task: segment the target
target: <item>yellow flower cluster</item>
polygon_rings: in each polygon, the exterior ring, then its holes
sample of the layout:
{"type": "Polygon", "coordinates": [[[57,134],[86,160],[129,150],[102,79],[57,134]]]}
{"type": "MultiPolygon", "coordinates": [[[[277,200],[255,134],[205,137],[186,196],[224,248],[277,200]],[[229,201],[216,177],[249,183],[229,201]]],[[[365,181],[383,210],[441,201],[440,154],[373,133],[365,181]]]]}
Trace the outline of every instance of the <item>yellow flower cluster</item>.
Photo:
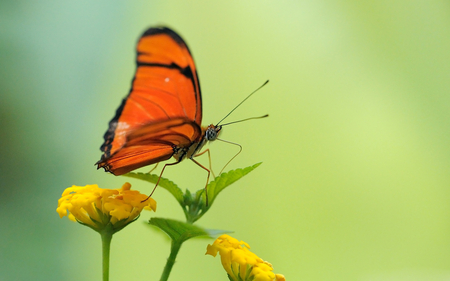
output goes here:
{"type": "Polygon", "coordinates": [[[61,218],[65,216],[72,220],[90,227],[99,232],[108,227],[112,227],[115,233],[138,218],[141,212],[144,208],[156,211],[156,201],[151,198],[147,200],[147,196],[134,190],[130,190],[131,186],[129,183],[125,183],[120,189],[100,189],[97,185],[77,186],[73,186],[66,189],[58,201],[58,207],[56,210],[61,218]]]}
{"type": "Polygon", "coordinates": [[[285,281],[285,277],[281,274],[274,274],[272,265],[269,263],[263,260],[249,250],[249,245],[243,241],[239,241],[231,236],[224,234],[219,237],[212,245],[208,245],[206,253],[215,257],[219,251],[221,257],[221,261],[224,268],[227,272],[231,280],[240,281],[285,281]]]}

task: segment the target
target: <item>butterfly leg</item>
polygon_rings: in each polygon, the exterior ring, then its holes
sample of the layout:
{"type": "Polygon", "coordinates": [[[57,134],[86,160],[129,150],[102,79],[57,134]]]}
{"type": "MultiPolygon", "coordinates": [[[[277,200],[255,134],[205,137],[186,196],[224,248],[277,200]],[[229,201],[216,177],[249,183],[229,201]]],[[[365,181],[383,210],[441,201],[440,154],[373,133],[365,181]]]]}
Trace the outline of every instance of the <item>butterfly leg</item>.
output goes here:
{"type": "Polygon", "coordinates": [[[150,174],[151,173],[158,167],[159,163],[160,162],[156,163],[156,165],[147,173],[150,174]]]}
{"type": "Polygon", "coordinates": [[[209,163],[209,168],[215,180],[216,177],[214,172],[213,172],[211,160],[210,154],[210,150],[208,149],[206,149],[206,150],[202,152],[195,155],[193,156],[196,157],[203,155],[205,153],[209,154],[208,155],[209,163]]]}
{"type": "Polygon", "coordinates": [[[167,166],[178,164],[181,161],[177,161],[177,162],[165,164],[160,174],[157,182],[154,188],[150,194],[147,198],[148,199],[146,199],[141,202],[144,202],[150,198],[155,191],[159,183],[164,171],[167,166]]]}
{"type": "Polygon", "coordinates": [[[236,145],[239,147],[239,151],[226,163],[222,169],[219,174],[220,175],[230,162],[241,153],[242,149],[242,146],[240,144],[231,142],[229,141],[227,141],[217,138],[217,140],[231,144],[236,145]]]}
{"type": "Polygon", "coordinates": [[[208,205],[208,199],[207,186],[208,184],[211,171],[198,162],[192,158],[190,158],[192,161],[202,168],[208,172],[207,180],[206,182],[205,189],[206,205],[207,207],[208,205]]]}

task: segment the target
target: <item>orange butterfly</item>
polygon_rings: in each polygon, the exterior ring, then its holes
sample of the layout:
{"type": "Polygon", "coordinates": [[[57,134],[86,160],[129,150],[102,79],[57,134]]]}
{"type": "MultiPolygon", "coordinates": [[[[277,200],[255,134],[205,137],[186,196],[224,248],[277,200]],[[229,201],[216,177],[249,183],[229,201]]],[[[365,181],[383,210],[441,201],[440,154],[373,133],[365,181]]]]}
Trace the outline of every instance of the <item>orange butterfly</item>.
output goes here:
{"type": "Polygon", "coordinates": [[[137,68],[130,92],[123,100],[114,117],[109,123],[109,128],[104,136],[104,142],[100,149],[103,153],[102,157],[96,164],[98,168],[102,168],[116,175],[121,175],[138,168],[170,159],[172,156],[176,159],[175,163],[166,164],[163,169],[168,165],[174,165],[187,158],[193,161],[208,172],[208,183],[210,171],[192,158],[198,154],[206,142],[216,140],[223,125],[210,125],[206,127],[201,127],[202,115],[202,104],[200,86],[193,58],[186,44],[178,34],[166,27],[149,28],[141,37],[137,45],[137,68]]]}

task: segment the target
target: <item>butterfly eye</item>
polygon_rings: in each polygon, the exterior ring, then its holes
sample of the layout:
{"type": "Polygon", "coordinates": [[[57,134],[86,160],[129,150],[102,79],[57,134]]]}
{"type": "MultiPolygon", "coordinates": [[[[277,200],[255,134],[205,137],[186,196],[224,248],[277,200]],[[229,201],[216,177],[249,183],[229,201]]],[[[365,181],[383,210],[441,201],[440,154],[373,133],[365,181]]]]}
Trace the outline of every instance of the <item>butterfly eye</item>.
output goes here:
{"type": "Polygon", "coordinates": [[[205,134],[205,138],[209,141],[213,141],[217,139],[218,133],[220,131],[221,127],[209,126],[206,131],[205,134]]]}

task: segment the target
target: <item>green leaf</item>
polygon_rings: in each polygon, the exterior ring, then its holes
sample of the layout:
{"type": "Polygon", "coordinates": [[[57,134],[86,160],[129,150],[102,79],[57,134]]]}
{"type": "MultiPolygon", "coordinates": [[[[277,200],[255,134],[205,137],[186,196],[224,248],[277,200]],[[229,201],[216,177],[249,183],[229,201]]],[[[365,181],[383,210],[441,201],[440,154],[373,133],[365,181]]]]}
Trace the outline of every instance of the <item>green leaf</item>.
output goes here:
{"type": "Polygon", "coordinates": [[[211,230],[202,228],[195,225],[183,222],[170,219],[158,218],[150,218],[149,224],[153,225],[159,228],[165,232],[173,241],[179,242],[183,242],[189,239],[196,237],[203,236],[207,236],[213,238],[220,234],[231,233],[231,231],[219,230],[211,230]]]}
{"type": "MultiPolygon", "coordinates": [[[[224,173],[223,173],[213,181],[209,183],[207,188],[208,194],[208,206],[206,203],[205,190],[202,188],[193,194],[188,190],[184,193],[176,184],[169,180],[161,177],[159,185],[170,192],[180,204],[186,217],[187,222],[192,224],[204,215],[209,209],[217,196],[221,191],[247,174],[253,170],[261,164],[261,162],[245,168],[241,168],[224,173]]],[[[158,181],[159,177],[158,175],[146,173],[136,173],[132,172],[124,175],[128,177],[140,179],[154,184],[158,181]]]]}
{"type": "MultiPolygon", "coordinates": [[[[171,193],[176,199],[180,204],[183,204],[184,199],[182,190],[173,182],[163,177],[161,177],[158,186],[159,186],[165,189],[171,193]]],[[[158,180],[159,176],[159,175],[152,174],[146,173],[139,173],[132,172],[128,173],[123,175],[123,176],[140,179],[148,182],[156,184],[158,180]]]]}
{"type": "MultiPolygon", "coordinates": [[[[245,168],[241,168],[227,172],[228,173],[223,173],[213,181],[209,183],[207,189],[209,202],[210,207],[219,193],[227,187],[241,178],[249,173],[262,164],[262,161],[251,166],[245,168]]],[[[203,192],[203,190],[199,190],[198,192],[203,192]]]]}

